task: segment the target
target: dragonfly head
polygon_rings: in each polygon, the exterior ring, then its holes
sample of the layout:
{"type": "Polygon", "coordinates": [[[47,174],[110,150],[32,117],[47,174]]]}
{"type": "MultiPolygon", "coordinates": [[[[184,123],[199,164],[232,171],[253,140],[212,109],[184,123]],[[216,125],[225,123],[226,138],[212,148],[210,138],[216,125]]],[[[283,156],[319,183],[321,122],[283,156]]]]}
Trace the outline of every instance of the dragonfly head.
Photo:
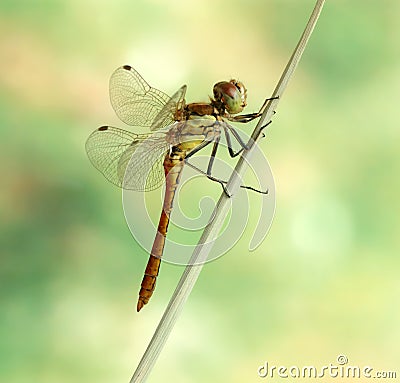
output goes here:
{"type": "Polygon", "coordinates": [[[222,104],[225,108],[229,114],[236,114],[242,112],[244,108],[247,104],[246,100],[247,96],[247,91],[243,84],[243,83],[233,79],[228,82],[226,81],[220,82],[214,85],[213,91],[215,100],[218,104],[222,104]]]}

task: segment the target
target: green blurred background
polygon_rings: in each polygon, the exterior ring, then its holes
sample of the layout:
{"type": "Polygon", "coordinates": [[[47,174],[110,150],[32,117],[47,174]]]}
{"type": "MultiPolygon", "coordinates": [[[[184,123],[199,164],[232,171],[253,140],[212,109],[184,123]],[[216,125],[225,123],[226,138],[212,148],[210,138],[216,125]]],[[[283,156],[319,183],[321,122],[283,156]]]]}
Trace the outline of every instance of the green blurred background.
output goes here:
{"type": "MultiPolygon", "coordinates": [[[[171,94],[184,83],[188,84],[188,101],[207,100],[214,82],[237,76],[248,88],[249,112],[257,110],[264,98],[270,95],[293,49],[315,3],[311,0],[160,1],[2,1],[0,5],[0,165],[3,182],[0,193],[1,219],[0,381],[12,383],[37,382],[128,382],[155,328],[184,268],[164,263],[155,296],[139,315],[134,309],[147,255],[134,241],[125,223],[121,203],[121,191],[111,185],[91,166],[84,150],[85,139],[96,127],[107,124],[128,128],[115,116],[108,99],[108,80],[115,68],[126,63],[135,67],[150,84],[171,94]]],[[[226,256],[207,264],[148,381],[153,382],[258,382],[257,367],[267,361],[276,365],[324,365],[336,362],[337,354],[346,354],[350,364],[368,365],[381,370],[400,370],[399,195],[400,154],[399,149],[400,31],[399,27],[400,5],[399,1],[328,0],[302,61],[279,106],[263,146],[274,173],[277,191],[276,216],[268,237],[254,253],[248,253],[249,231],[226,256]]]]}

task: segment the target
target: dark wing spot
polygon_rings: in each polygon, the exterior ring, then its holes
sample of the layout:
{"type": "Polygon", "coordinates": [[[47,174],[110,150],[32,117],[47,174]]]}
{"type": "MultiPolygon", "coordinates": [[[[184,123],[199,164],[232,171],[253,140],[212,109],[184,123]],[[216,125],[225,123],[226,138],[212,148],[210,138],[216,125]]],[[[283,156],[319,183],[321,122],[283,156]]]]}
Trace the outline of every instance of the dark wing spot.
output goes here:
{"type": "Polygon", "coordinates": [[[98,128],[99,131],[103,131],[108,130],[108,126],[102,126],[98,128]]]}
{"type": "Polygon", "coordinates": [[[133,68],[129,65],[124,65],[122,68],[129,71],[133,68]]]}

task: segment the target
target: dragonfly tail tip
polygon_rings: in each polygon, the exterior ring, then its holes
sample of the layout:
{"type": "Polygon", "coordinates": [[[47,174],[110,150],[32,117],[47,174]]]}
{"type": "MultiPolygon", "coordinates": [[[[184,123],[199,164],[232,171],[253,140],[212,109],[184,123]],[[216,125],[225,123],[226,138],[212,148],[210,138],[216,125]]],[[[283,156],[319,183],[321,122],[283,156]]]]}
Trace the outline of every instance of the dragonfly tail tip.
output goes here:
{"type": "Polygon", "coordinates": [[[144,302],[140,299],[139,298],[137,305],[137,312],[138,312],[143,308],[144,304],[144,302]]]}

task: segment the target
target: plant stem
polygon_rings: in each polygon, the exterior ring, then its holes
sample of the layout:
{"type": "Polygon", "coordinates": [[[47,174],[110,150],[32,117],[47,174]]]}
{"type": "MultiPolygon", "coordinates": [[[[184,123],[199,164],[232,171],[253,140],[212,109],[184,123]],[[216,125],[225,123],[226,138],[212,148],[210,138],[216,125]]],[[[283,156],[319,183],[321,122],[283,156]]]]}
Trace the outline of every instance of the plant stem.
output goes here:
{"type": "MultiPolygon", "coordinates": [[[[156,330],[130,382],[131,383],[144,382],[154,365],[156,360],[162,349],[199,275],[213,245],[213,241],[217,238],[230,207],[230,198],[223,192],[216,205],[211,219],[203,232],[190,260],[184,271],[167,307],[156,330]]],[[[279,97],[268,102],[259,121],[252,134],[249,144],[249,149],[244,151],[237,164],[226,186],[232,197],[240,186],[240,181],[252,153],[252,148],[259,138],[263,127],[271,118],[289,81],[293,74],[298,64],[318,19],[325,0],[318,0],[315,6],[311,16],[299,41],[271,97],[279,97]]]]}

